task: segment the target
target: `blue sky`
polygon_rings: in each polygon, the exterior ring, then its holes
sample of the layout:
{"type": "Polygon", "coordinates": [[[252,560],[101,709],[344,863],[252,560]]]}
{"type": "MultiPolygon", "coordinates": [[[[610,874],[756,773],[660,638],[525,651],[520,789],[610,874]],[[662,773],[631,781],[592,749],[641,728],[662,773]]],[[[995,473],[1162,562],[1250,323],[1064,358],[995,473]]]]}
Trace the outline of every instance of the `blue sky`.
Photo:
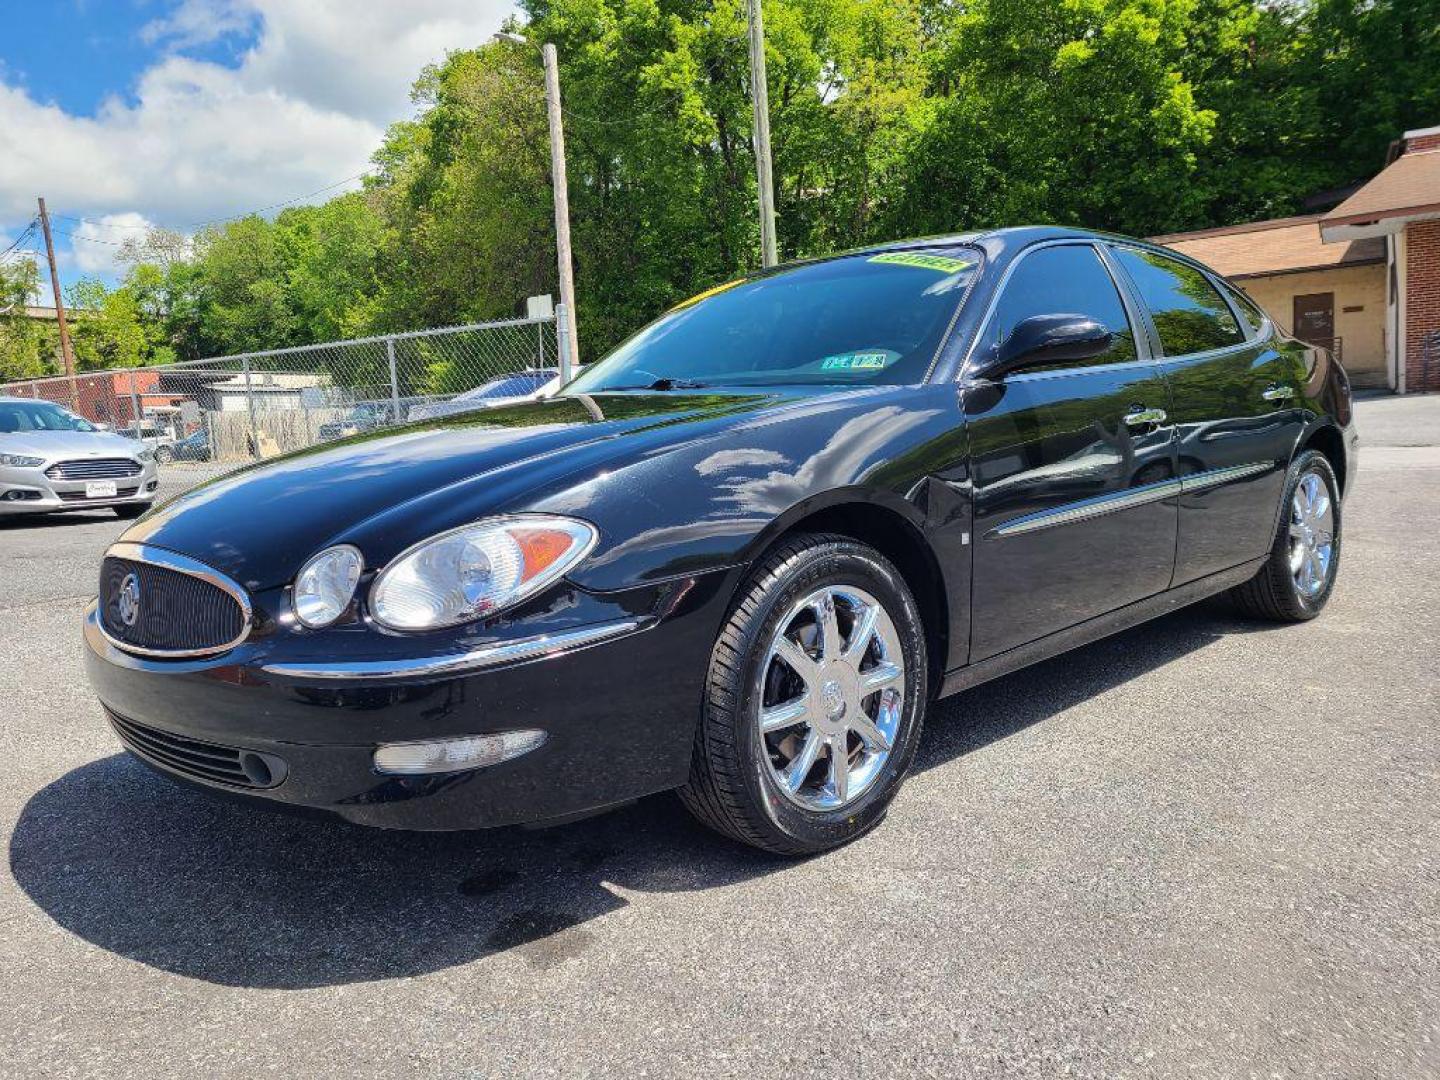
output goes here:
{"type": "Polygon", "coordinates": [[[409,87],[423,65],[484,41],[514,9],[510,0],[59,0],[22,4],[9,0],[0,7],[0,248],[8,247],[34,216],[36,195],[44,195],[53,218],[63,284],[88,275],[114,281],[116,244],[152,225],[177,226],[225,217],[299,197],[363,172],[387,125],[410,114],[409,87]]]}
{"type": "MultiPolygon", "coordinates": [[[[24,86],[36,98],[58,104],[71,116],[94,116],[105,98],[116,95],[134,105],[134,88],[142,72],[174,48],[196,58],[233,67],[256,42],[262,25],[257,17],[239,17],[230,25],[213,27],[218,34],[210,41],[187,41],[165,23],[181,8],[179,2],[163,3],[158,0],[50,0],[44,5],[29,5],[18,19],[20,32],[0,37],[0,67],[9,82],[24,86]]],[[[18,17],[12,14],[6,20],[14,27],[18,17]]]]}

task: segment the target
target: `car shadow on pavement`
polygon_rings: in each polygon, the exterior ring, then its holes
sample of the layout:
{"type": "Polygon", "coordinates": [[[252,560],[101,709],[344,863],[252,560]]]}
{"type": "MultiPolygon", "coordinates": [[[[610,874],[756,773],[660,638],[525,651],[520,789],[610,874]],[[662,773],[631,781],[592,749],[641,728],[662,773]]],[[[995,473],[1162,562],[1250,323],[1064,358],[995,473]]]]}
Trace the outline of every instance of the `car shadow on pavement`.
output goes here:
{"type": "MultiPolygon", "coordinates": [[[[458,834],[395,833],[282,814],[210,798],[159,776],[119,753],[80,767],[42,789],[25,805],[10,842],[12,875],[26,894],[61,926],[101,948],[161,969],[226,986],[305,988],[425,974],[505,951],[542,970],[588,950],[596,941],[586,922],[628,905],[623,893],[687,891],[726,885],[785,870],[790,863],[718,838],[691,820],[673,795],[663,795],[581,822],[539,830],[508,829],[458,834]]],[[[967,692],[935,708],[916,768],[942,766],[1231,633],[1262,628],[1196,607],[967,692]]]]}
{"type": "Polygon", "coordinates": [[[131,524],[106,510],[97,510],[87,512],[66,512],[47,514],[19,515],[8,515],[0,516],[0,531],[46,528],[80,527],[78,526],[111,523],[118,528],[131,524]]]}

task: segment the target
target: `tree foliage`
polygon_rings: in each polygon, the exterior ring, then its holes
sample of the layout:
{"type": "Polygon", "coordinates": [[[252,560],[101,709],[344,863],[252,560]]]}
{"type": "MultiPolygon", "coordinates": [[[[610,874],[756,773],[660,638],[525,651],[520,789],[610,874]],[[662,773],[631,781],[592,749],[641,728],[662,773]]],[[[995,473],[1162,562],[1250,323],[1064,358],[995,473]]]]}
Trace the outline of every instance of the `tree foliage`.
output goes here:
{"type": "MultiPolygon", "coordinates": [[[[1440,122],[1440,0],[765,0],[766,47],[781,256],[799,258],[881,239],[1023,222],[1075,223],[1142,235],[1299,212],[1310,194],[1364,180],[1382,165],[1387,144],[1406,129],[1440,122]]],[[[538,41],[555,42],[560,54],[582,352],[591,360],[674,302],[759,264],[744,0],[523,0],[525,44],[501,40],[457,51],[418,76],[414,116],[387,132],[364,190],[266,218],[252,215],[187,237],[157,231],[121,250],[129,271],[118,290],[85,286],[75,298],[94,311],[76,335],[82,365],[130,364],[244,351],[516,314],[527,295],[556,291],[549,152],[538,41]]],[[[0,376],[53,370],[52,354],[12,318],[0,325],[0,376]]]]}

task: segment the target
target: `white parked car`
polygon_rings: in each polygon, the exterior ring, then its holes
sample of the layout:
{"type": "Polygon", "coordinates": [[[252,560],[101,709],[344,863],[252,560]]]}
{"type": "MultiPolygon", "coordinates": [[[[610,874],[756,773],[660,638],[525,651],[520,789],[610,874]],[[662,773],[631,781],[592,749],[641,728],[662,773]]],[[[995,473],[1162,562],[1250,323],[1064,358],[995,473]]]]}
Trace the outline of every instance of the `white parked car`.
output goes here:
{"type": "Polygon", "coordinates": [[[174,430],[168,426],[149,421],[142,421],[138,429],[133,422],[120,428],[117,433],[129,439],[137,440],[153,451],[157,460],[163,463],[173,459],[173,447],[179,440],[174,430]]]}
{"type": "Polygon", "coordinates": [[[560,374],[557,368],[531,368],[501,376],[447,400],[430,402],[413,407],[407,416],[410,421],[424,420],[523,402],[546,396],[560,387],[560,374]]]}
{"type": "Polygon", "coordinates": [[[111,508],[120,518],[139,518],[153,503],[158,485],[155,451],[139,440],[97,430],[90,422],[53,403],[41,400],[0,397],[0,515],[71,511],[102,507],[111,508]]]}

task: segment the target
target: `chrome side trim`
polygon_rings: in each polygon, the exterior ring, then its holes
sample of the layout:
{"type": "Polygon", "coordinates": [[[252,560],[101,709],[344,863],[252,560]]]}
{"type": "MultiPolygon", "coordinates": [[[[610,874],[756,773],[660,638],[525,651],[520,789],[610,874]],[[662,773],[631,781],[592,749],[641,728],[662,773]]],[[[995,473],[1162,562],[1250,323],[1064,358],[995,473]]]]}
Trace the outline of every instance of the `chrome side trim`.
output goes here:
{"type": "Polygon", "coordinates": [[[189,557],[157,547],[129,542],[118,542],[104,552],[106,558],[112,557],[161,567],[202,580],[228,594],[240,607],[242,615],[242,631],[237,638],[221,646],[195,650],[154,650],[131,645],[113,638],[104,627],[103,611],[97,611],[96,626],[107,641],[118,650],[134,655],[159,658],[192,658],[218,655],[237,647],[249,637],[253,621],[253,607],[244,588],[212,567],[189,557]]]}
{"type": "Polygon", "coordinates": [[[1175,480],[1163,481],[1115,493],[1097,496],[1059,507],[1012,519],[990,530],[986,535],[987,540],[1022,534],[1093,518],[1178,495],[1201,491],[1273,469],[1275,462],[1256,462],[1197,473],[1175,480]]]}
{"type": "Polygon", "coordinates": [[[289,663],[272,663],[261,665],[264,672],[289,678],[319,680],[367,680],[404,679],[459,674],[504,664],[555,657],[565,651],[601,642],[647,626],[651,620],[630,619],[522,639],[484,647],[465,653],[436,657],[367,661],[341,661],[323,664],[289,663]]]}
{"type": "Polygon", "coordinates": [[[1187,494],[1211,488],[1238,479],[1268,471],[1276,467],[1274,462],[1257,462],[1236,466],[1211,470],[1182,477],[1180,481],[1183,493],[1187,494]]]}
{"type": "Polygon", "coordinates": [[[986,535],[986,539],[1010,537],[1093,518],[1158,501],[1181,494],[1181,482],[1174,480],[1166,480],[1119,492],[1097,496],[1053,509],[1042,511],[1012,519],[990,530],[986,535]]]}

